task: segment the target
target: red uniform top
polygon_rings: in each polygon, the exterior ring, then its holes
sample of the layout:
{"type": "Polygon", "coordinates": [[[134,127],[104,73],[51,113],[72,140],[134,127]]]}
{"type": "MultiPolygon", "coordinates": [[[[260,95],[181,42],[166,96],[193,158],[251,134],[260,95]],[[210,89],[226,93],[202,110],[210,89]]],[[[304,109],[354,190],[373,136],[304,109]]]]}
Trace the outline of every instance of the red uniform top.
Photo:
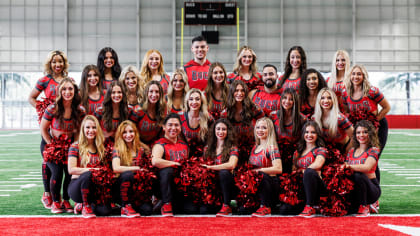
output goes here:
{"type": "Polygon", "coordinates": [[[280,123],[279,112],[281,111],[277,110],[279,111],[274,111],[270,113],[269,117],[272,119],[274,127],[275,128],[277,141],[279,142],[282,140],[286,140],[290,142],[290,143],[294,143],[300,137],[294,137],[293,134],[293,120],[290,124],[286,124],[284,128],[285,128],[285,132],[281,132],[280,123]]]}
{"type": "Polygon", "coordinates": [[[138,104],[133,110],[130,115],[129,119],[134,122],[137,126],[140,136],[141,141],[147,144],[151,144],[158,139],[162,128],[161,126],[156,119],[152,119],[147,112],[143,111],[141,107],[138,104]]]}
{"type": "MultiPolygon", "coordinates": [[[[199,126],[195,128],[191,128],[189,124],[188,116],[187,112],[181,112],[177,114],[179,114],[181,119],[181,125],[182,131],[189,144],[191,140],[201,140],[199,132],[200,132],[200,126],[199,126]]],[[[211,117],[210,115],[208,124],[210,128],[210,124],[213,123],[214,120],[212,116],[211,117]]]]}
{"type": "Polygon", "coordinates": [[[115,78],[112,80],[108,80],[102,79],[102,87],[104,90],[108,90],[108,89],[113,81],[117,81],[118,79],[119,78],[115,78]]]}
{"type": "Polygon", "coordinates": [[[353,126],[352,124],[345,115],[340,112],[338,115],[337,126],[337,133],[335,137],[330,137],[328,133],[329,129],[324,127],[322,127],[322,130],[323,136],[326,142],[339,143],[340,143],[348,136],[345,131],[353,126]]]}
{"type": "Polygon", "coordinates": [[[92,98],[88,97],[88,104],[89,106],[87,110],[87,114],[90,115],[94,115],[97,109],[103,105],[104,97],[103,93],[98,100],[90,99],[92,98]]]}
{"type": "Polygon", "coordinates": [[[378,149],[380,148],[372,147],[368,149],[359,156],[357,158],[354,154],[355,150],[354,148],[350,149],[348,153],[346,158],[346,162],[350,165],[353,165],[364,164],[368,158],[369,157],[373,157],[376,161],[375,165],[372,168],[368,173],[375,173],[375,171],[377,167],[379,156],[380,150],[378,149]]]}
{"type": "Polygon", "coordinates": [[[159,81],[158,81],[161,85],[162,86],[164,95],[166,95],[168,91],[168,88],[170,79],[169,75],[165,74],[161,76],[161,80],[159,81]]]}
{"type": "Polygon", "coordinates": [[[204,91],[207,86],[208,75],[208,71],[210,67],[211,64],[207,59],[203,65],[196,63],[193,59],[186,64],[184,65],[184,69],[187,75],[188,79],[188,84],[191,90],[193,88],[197,88],[203,91],[204,91]]]}
{"type": "MultiPolygon", "coordinates": [[[[345,86],[344,81],[337,81],[335,85],[334,85],[332,89],[335,93],[337,97],[337,99],[339,103],[339,107],[341,112],[344,112],[345,110],[343,98],[345,89],[345,86]]],[[[327,85],[330,78],[329,76],[326,81],[327,83],[327,85]]]]}
{"type": "MultiPolygon", "coordinates": [[[[77,160],[77,167],[80,167],[81,165],[81,158],[79,154],[79,145],[77,141],[70,146],[68,155],[69,159],[71,157],[75,157],[77,160]]],[[[100,158],[98,152],[94,153],[91,153],[89,150],[88,152],[89,158],[89,162],[87,163],[86,168],[94,168],[100,166],[101,164],[100,158]]]]}
{"type": "Polygon", "coordinates": [[[272,111],[275,111],[280,109],[281,103],[281,94],[277,91],[276,91],[272,93],[267,93],[264,89],[264,87],[258,87],[252,98],[252,101],[257,105],[262,108],[266,116],[269,116],[272,111]]]}
{"type": "Polygon", "coordinates": [[[303,102],[301,105],[301,114],[307,118],[307,119],[311,119],[312,115],[314,114],[314,110],[315,108],[310,105],[308,101],[307,102],[303,102]]]}
{"type": "MultiPolygon", "coordinates": [[[[43,119],[47,120],[51,122],[51,126],[50,124],[51,129],[63,132],[69,133],[76,132],[77,128],[74,120],[72,119],[63,119],[63,123],[61,124],[59,120],[54,115],[56,108],[55,104],[50,104],[44,112],[43,119]]],[[[80,113],[80,116],[83,117],[87,114],[83,106],[80,105],[78,109],[79,109],[80,113]]]]}
{"type": "Polygon", "coordinates": [[[377,87],[372,86],[368,93],[368,96],[363,96],[359,99],[358,100],[354,100],[349,96],[345,90],[344,91],[344,97],[350,112],[354,112],[358,111],[365,112],[369,112],[371,113],[377,111],[378,107],[377,105],[384,99],[384,95],[381,93],[377,87]]]}
{"type": "Polygon", "coordinates": [[[249,163],[255,166],[264,168],[273,166],[272,165],[272,161],[274,161],[276,159],[281,159],[280,154],[278,149],[272,150],[271,152],[268,150],[264,151],[264,150],[259,151],[261,152],[256,153],[255,150],[257,146],[255,145],[252,149],[249,159],[249,163]]]}
{"type": "Polygon", "coordinates": [[[293,158],[294,160],[297,159],[296,166],[299,169],[305,169],[313,163],[318,155],[320,155],[324,157],[325,159],[327,156],[327,151],[325,148],[321,147],[316,147],[311,150],[311,151],[304,155],[300,156],[297,155],[299,155],[297,151],[294,152],[293,158]]]}
{"type": "Polygon", "coordinates": [[[155,145],[159,144],[160,146],[161,144],[164,149],[164,154],[163,159],[171,161],[179,162],[184,159],[188,158],[188,147],[187,143],[186,143],[180,139],[178,139],[176,143],[171,142],[171,141],[164,137],[164,138],[159,139],[155,144],[155,145]]]}
{"type": "MultiPolygon", "coordinates": [[[[223,100],[217,100],[213,95],[213,94],[208,95],[211,96],[212,100],[212,107],[208,107],[209,113],[211,113],[216,120],[220,118],[220,114],[223,110],[225,105],[223,102],[223,100]],[[219,114],[219,117],[213,115],[218,114],[219,114]]],[[[209,98],[208,100],[210,100],[209,98]]]]}
{"type": "MultiPolygon", "coordinates": [[[[144,158],[147,158],[145,152],[144,148],[140,148],[140,149],[136,154],[136,156],[132,158],[132,163],[128,166],[140,166],[140,160],[144,158]]],[[[120,160],[120,156],[118,150],[114,149],[112,154],[112,158],[119,158],[120,160]]]]}
{"type": "MultiPolygon", "coordinates": [[[[300,86],[301,79],[300,77],[295,79],[286,78],[281,88],[280,89],[280,93],[282,94],[284,90],[288,88],[293,88],[298,94],[300,86]]],[[[283,75],[277,80],[280,82],[284,75],[283,75]]]]}
{"type": "MultiPolygon", "coordinates": [[[[236,146],[232,146],[229,153],[229,157],[230,159],[230,156],[237,156],[235,157],[239,158],[239,150],[236,146]]],[[[222,159],[222,153],[220,153],[216,156],[215,160],[214,160],[216,165],[222,164],[227,162],[229,159],[226,162],[223,162],[222,159]]],[[[204,153],[206,152],[208,147],[206,146],[204,149],[204,153]]]]}
{"type": "Polygon", "coordinates": [[[244,82],[247,86],[248,87],[248,91],[251,91],[255,89],[259,86],[263,86],[264,84],[261,79],[262,78],[261,74],[257,72],[258,73],[251,78],[252,79],[246,80],[243,77],[236,73],[229,73],[228,76],[227,83],[230,84],[234,82],[236,80],[240,80],[244,82]]]}
{"type": "Polygon", "coordinates": [[[170,108],[170,113],[179,113],[183,111],[183,109],[179,108],[181,109],[176,109],[172,104],[171,110],[170,108]]]}
{"type": "MultiPolygon", "coordinates": [[[[94,116],[97,118],[100,123],[101,127],[103,131],[111,132],[115,132],[120,124],[119,118],[112,118],[112,125],[111,130],[106,130],[105,125],[104,126],[105,122],[102,118],[103,118],[103,114],[104,110],[103,106],[98,106],[95,112],[94,111],[94,116]]],[[[131,114],[132,110],[129,106],[128,108],[128,111],[129,115],[131,114]]]]}
{"type": "Polygon", "coordinates": [[[36,89],[40,92],[42,92],[43,91],[47,99],[48,98],[54,100],[55,100],[57,93],[58,84],[60,84],[50,75],[46,75],[38,80],[35,86],[36,89]]]}

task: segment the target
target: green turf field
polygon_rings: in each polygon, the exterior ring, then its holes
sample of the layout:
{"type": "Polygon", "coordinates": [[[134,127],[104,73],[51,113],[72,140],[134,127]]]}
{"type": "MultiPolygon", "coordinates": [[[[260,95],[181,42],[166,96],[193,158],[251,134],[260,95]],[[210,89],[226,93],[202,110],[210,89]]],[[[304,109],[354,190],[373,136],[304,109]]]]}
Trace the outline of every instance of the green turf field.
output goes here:
{"type": "MultiPolygon", "coordinates": [[[[0,131],[0,215],[47,215],[51,214],[49,210],[44,209],[40,201],[43,191],[43,187],[41,177],[41,158],[39,150],[40,139],[40,135],[38,131],[0,131]]],[[[380,214],[420,214],[420,130],[390,130],[390,134],[388,139],[388,143],[379,163],[381,170],[381,179],[382,195],[380,199],[380,214]]]]}

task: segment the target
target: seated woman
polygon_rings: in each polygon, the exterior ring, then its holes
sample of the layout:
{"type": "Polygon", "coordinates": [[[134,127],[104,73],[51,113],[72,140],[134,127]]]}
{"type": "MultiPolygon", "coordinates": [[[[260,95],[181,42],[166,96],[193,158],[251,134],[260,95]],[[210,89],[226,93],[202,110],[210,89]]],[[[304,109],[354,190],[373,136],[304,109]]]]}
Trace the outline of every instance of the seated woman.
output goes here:
{"type": "Polygon", "coordinates": [[[381,194],[381,189],[375,173],[377,166],[380,152],[378,136],[375,128],[370,121],[363,120],[356,123],[353,138],[353,148],[348,153],[344,167],[352,169],[354,172],[352,177],[355,184],[354,189],[354,201],[352,205],[359,206],[357,213],[358,216],[368,216],[370,213],[369,204],[375,203],[379,198],[381,194]]]}
{"type": "Polygon", "coordinates": [[[87,115],[82,122],[81,127],[81,131],[79,135],[79,141],[72,144],[69,150],[68,165],[68,171],[72,176],[68,191],[71,198],[76,204],[74,210],[75,214],[82,212],[83,218],[92,218],[96,217],[95,213],[99,215],[109,215],[111,211],[111,207],[97,207],[92,211],[92,204],[94,200],[92,197],[93,193],[92,170],[98,169],[105,164],[105,158],[104,137],[98,121],[93,115],[87,115]]]}
{"type": "Polygon", "coordinates": [[[228,120],[223,118],[218,120],[211,126],[207,144],[205,151],[204,156],[208,158],[214,159],[215,165],[204,165],[206,168],[219,171],[218,173],[220,185],[223,196],[223,205],[221,209],[217,214],[217,216],[227,216],[232,214],[232,210],[229,205],[229,204],[233,196],[232,192],[235,187],[233,172],[238,162],[238,148],[235,146],[234,131],[232,126],[228,120]]]}

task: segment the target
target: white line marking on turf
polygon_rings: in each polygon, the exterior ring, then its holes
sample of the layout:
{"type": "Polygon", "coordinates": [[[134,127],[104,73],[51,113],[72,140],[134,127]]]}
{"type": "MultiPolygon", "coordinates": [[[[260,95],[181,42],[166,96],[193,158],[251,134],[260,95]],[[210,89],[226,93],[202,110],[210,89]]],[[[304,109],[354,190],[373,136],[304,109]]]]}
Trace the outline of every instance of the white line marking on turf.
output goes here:
{"type": "Polygon", "coordinates": [[[10,190],[9,189],[5,190],[0,190],[0,192],[19,192],[23,190],[19,189],[15,190],[10,190]]]}
{"type": "Polygon", "coordinates": [[[420,187],[420,185],[381,185],[381,187],[420,187]]]}
{"type": "Polygon", "coordinates": [[[0,194],[0,197],[10,197],[10,194],[0,194]]]}
{"type": "Polygon", "coordinates": [[[42,177],[42,175],[40,174],[27,174],[23,175],[18,175],[21,176],[27,176],[38,177],[42,177]]]}
{"type": "Polygon", "coordinates": [[[12,178],[10,179],[19,180],[36,180],[40,178],[12,178]]]}
{"type": "Polygon", "coordinates": [[[420,179],[420,177],[407,177],[404,179],[420,179]]]}
{"type": "Polygon", "coordinates": [[[398,134],[408,136],[420,136],[420,134],[414,133],[401,132],[395,131],[389,131],[389,134],[398,134]]]}
{"type": "Polygon", "coordinates": [[[394,175],[401,176],[420,176],[420,174],[412,173],[408,174],[396,174],[394,175]]]}
{"type": "Polygon", "coordinates": [[[24,162],[22,161],[26,162],[30,161],[31,162],[35,161],[37,162],[42,160],[23,159],[19,159],[17,160],[0,160],[0,162],[24,162]]]}
{"type": "Polygon", "coordinates": [[[38,171],[36,172],[35,171],[34,169],[0,169],[0,172],[23,172],[36,173],[42,173],[38,171]],[[29,172],[29,171],[33,171],[34,172],[29,172]]]}
{"type": "Polygon", "coordinates": [[[9,137],[21,135],[29,135],[38,134],[41,132],[37,131],[32,131],[34,132],[22,133],[16,133],[4,134],[0,135],[0,137],[9,137]]]}
{"type": "Polygon", "coordinates": [[[379,162],[380,160],[380,162],[383,161],[420,161],[420,159],[390,159],[380,158],[379,162]]]}
{"type": "Polygon", "coordinates": [[[403,226],[399,225],[385,224],[377,224],[380,226],[384,228],[390,229],[396,231],[406,234],[411,235],[419,235],[420,233],[420,227],[403,226]]]}
{"type": "Polygon", "coordinates": [[[39,171],[36,171],[32,172],[28,172],[31,174],[41,174],[41,172],[39,171]]]}
{"type": "Polygon", "coordinates": [[[25,184],[23,185],[0,185],[0,187],[16,187],[27,188],[39,186],[36,184],[25,184]]]}
{"type": "Polygon", "coordinates": [[[385,152],[380,155],[420,155],[419,153],[391,153],[385,152]]]}
{"type": "Polygon", "coordinates": [[[40,183],[43,181],[39,180],[35,181],[36,180],[29,180],[25,181],[0,181],[0,183],[40,183]]]}

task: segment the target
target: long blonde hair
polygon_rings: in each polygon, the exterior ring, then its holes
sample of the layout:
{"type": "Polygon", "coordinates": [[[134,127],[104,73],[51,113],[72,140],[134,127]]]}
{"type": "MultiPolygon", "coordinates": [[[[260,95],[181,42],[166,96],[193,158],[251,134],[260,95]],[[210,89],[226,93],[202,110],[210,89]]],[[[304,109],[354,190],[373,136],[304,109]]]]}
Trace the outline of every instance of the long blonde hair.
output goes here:
{"type": "Polygon", "coordinates": [[[329,80],[327,84],[329,88],[333,89],[337,81],[337,74],[336,61],[338,56],[341,55],[345,58],[346,63],[345,68],[345,72],[344,77],[349,70],[350,66],[350,58],[348,52],[344,50],[337,50],[334,55],[332,62],[331,70],[331,74],[329,80]]]}
{"type": "Polygon", "coordinates": [[[351,75],[352,71],[356,68],[358,68],[362,71],[363,75],[363,82],[362,86],[363,96],[368,96],[369,91],[371,88],[372,87],[368,79],[368,73],[366,69],[363,65],[359,64],[357,64],[352,66],[348,73],[347,72],[345,78],[344,82],[349,96],[352,97],[354,93],[354,89],[353,85],[351,81],[351,75]]]}
{"type": "Polygon", "coordinates": [[[273,123],[271,119],[267,117],[262,117],[256,121],[254,129],[254,135],[256,143],[256,145],[260,145],[266,154],[267,149],[270,154],[274,149],[278,149],[278,145],[277,145],[275,129],[273,123]],[[268,130],[267,143],[266,141],[263,145],[260,140],[257,136],[256,131],[257,124],[260,122],[264,122],[262,121],[266,122],[268,130]]]}
{"type": "MultiPolygon", "coordinates": [[[[184,83],[184,89],[182,99],[182,101],[184,101],[186,93],[189,91],[188,78],[183,68],[179,68],[174,71],[172,76],[168,87],[167,100],[167,111],[169,112],[172,108],[174,96],[174,89],[172,83],[176,76],[176,75],[180,75],[184,83]]],[[[181,107],[183,109],[184,109],[184,105],[182,102],[181,107]]]]}
{"type": "Polygon", "coordinates": [[[210,117],[209,113],[208,112],[208,107],[206,98],[203,93],[203,92],[196,88],[192,88],[192,89],[188,91],[185,97],[184,104],[185,110],[187,114],[190,110],[188,103],[189,98],[193,93],[197,93],[200,95],[201,103],[199,114],[200,119],[199,123],[200,127],[200,131],[199,132],[201,140],[204,141],[207,135],[208,129],[208,124],[210,117]]]}
{"type": "Polygon", "coordinates": [[[324,92],[328,92],[330,94],[333,103],[327,119],[326,120],[328,131],[328,135],[331,137],[335,137],[337,133],[338,129],[338,125],[339,107],[337,98],[335,93],[329,88],[324,88],[319,91],[319,92],[317,96],[315,105],[315,109],[313,117],[318,126],[322,128],[323,126],[322,118],[323,114],[323,110],[321,107],[320,101],[322,96],[324,92]]]}
{"type": "Polygon", "coordinates": [[[140,103],[143,96],[143,92],[145,84],[145,82],[140,78],[140,74],[138,70],[135,66],[131,65],[129,65],[125,67],[121,73],[119,79],[118,79],[122,86],[123,90],[123,91],[127,96],[128,94],[128,89],[125,83],[125,81],[127,74],[131,72],[136,76],[137,80],[137,88],[136,90],[137,102],[140,103]]]}
{"type": "Polygon", "coordinates": [[[253,51],[251,47],[247,46],[242,46],[239,50],[237,54],[233,68],[233,72],[239,74],[240,71],[242,67],[241,59],[245,51],[249,51],[252,55],[253,56],[253,60],[249,68],[253,76],[256,76],[258,71],[257,61],[257,57],[255,52],[253,51]]]}
{"type": "Polygon", "coordinates": [[[126,120],[125,119],[118,127],[115,134],[115,139],[114,150],[117,151],[121,161],[121,166],[130,166],[132,163],[132,151],[136,153],[142,148],[145,150],[146,154],[150,154],[150,148],[145,144],[140,141],[139,134],[138,130],[136,126],[132,121],[126,120]],[[133,142],[132,149],[129,149],[128,145],[127,144],[123,138],[123,134],[127,126],[131,126],[134,132],[135,136],[133,142]]]}
{"type": "Polygon", "coordinates": [[[84,127],[87,121],[89,120],[94,122],[96,127],[96,135],[94,143],[97,153],[102,164],[104,161],[105,150],[104,145],[104,136],[99,122],[95,116],[91,115],[87,115],[83,120],[81,124],[81,129],[79,135],[79,155],[81,159],[80,163],[81,167],[86,167],[87,165],[90,161],[90,155],[88,150],[88,146],[89,144],[84,131],[84,127]]]}
{"type": "Polygon", "coordinates": [[[147,51],[143,58],[142,64],[140,70],[140,78],[146,83],[152,80],[152,73],[148,66],[149,58],[149,57],[152,53],[156,53],[159,55],[160,59],[160,64],[158,68],[158,74],[162,75],[161,76],[165,74],[164,67],[164,63],[162,54],[157,50],[155,49],[149,49],[151,50],[147,51]]]}
{"type": "Polygon", "coordinates": [[[64,62],[64,68],[63,66],[62,76],[65,77],[68,75],[68,71],[69,65],[67,57],[65,53],[61,51],[57,50],[55,50],[50,52],[49,53],[44,64],[44,74],[51,75],[53,74],[53,71],[51,67],[51,61],[52,61],[54,56],[58,55],[61,56],[64,62]]]}

